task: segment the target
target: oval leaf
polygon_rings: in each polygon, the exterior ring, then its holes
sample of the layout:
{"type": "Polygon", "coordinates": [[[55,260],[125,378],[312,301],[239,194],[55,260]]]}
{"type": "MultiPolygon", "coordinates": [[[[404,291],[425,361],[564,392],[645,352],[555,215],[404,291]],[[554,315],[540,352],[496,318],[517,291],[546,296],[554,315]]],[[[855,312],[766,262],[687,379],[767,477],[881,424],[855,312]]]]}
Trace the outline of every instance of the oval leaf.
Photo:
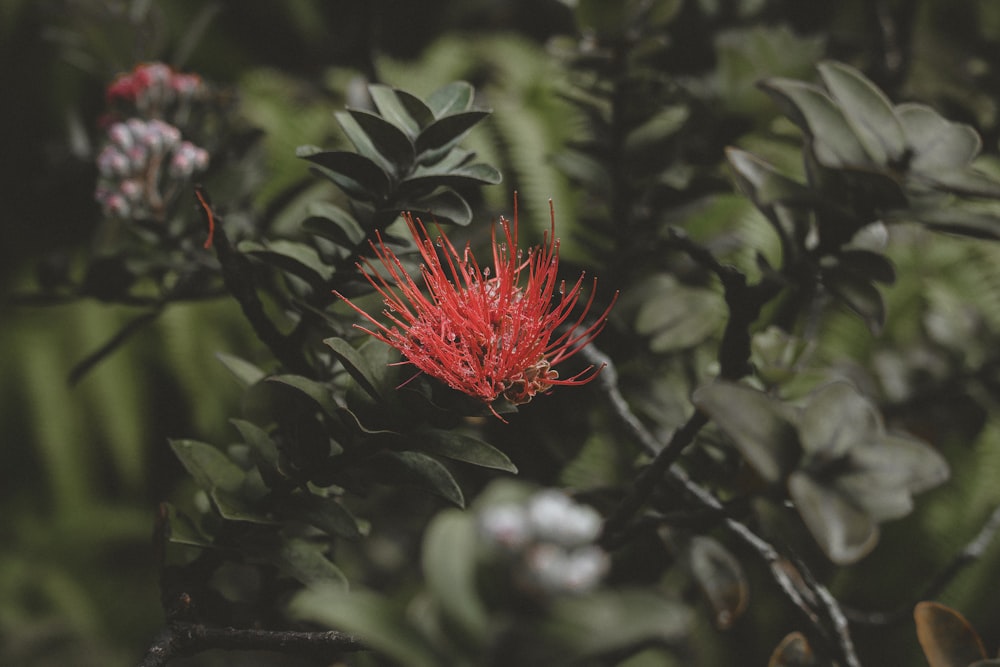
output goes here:
{"type": "Polygon", "coordinates": [[[474,89],[472,85],[464,81],[456,81],[448,84],[436,90],[427,97],[426,103],[436,118],[468,110],[472,103],[474,95],[474,89]]]}
{"type": "Polygon", "coordinates": [[[873,83],[854,68],[839,62],[824,62],[817,67],[827,88],[842,110],[848,122],[874,162],[881,165],[899,161],[907,147],[902,126],[885,94],[873,83]]]}
{"type": "Polygon", "coordinates": [[[412,165],[415,155],[413,143],[403,130],[380,116],[366,111],[350,109],[349,114],[367,136],[377,151],[390,162],[397,174],[403,173],[412,165]]]}
{"type": "Polygon", "coordinates": [[[488,637],[490,629],[490,618],[476,591],[476,577],[477,527],[472,516],[457,510],[446,510],[435,517],[428,527],[423,544],[422,561],[426,583],[444,612],[461,630],[464,634],[478,644],[488,637]]]}
{"type": "Polygon", "coordinates": [[[359,154],[345,151],[327,151],[300,156],[321,168],[318,173],[330,179],[348,194],[364,199],[374,199],[385,196],[390,186],[389,176],[380,166],[370,159],[359,154]]]}
{"type": "Polygon", "coordinates": [[[793,632],[786,636],[771,655],[768,667],[820,667],[805,635],[799,632],[793,632]]]}
{"type": "Polygon", "coordinates": [[[517,468],[504,453],[484,441],[458,432],[435,429],[428,429],[417,434],[419,442],[416,446],[420,451],[484,467],[513,473],[517,474],[517,468]]]}
{"type": "Polygon", "coordinates": [[[931,667],[968,667],[973,663],[986,658],[985,649],[978,634],[958,611],[939,603],[930,601],[922,601],[917,604],[914,611],[918,640],[931,667]]]}
{"type": "Polygon", "coordinates": [[[795,416],[791,407],[755,389],[736,383],[718,380],[695,391],[692,400],[697,407],[705,412],[734,443],[747,461],[766,482],[774,483],[784,478],[794,467],[802,454],[793,422],[795,416]]]}
{"type": "Polygon", "coordinates": [[[863,510],[852,503],[841,494],[819,483],[803,471],[796,471],[788,479],[788,490],[797,510],[812,535],[830,560],[839,565],[848,565],[858,561],[870,552],[877,543],[879,533],[877,524],[863,510]]]}
{"type": "Polygon", "coordinates": [[[219,449],[207,443],[185,439],[169,441],[172,449],[182,464],[201,489],[209,492],[216,488],[231,492],[237,491],[242,485],[246,476],[244,471],[235,464],[219,449]]]}
{"type": "Polygon", "coordinates": [[[439,153],[453,146],[477,124],[492,112],[483,110],[476,110],[457,113],[440,117],[421,131],[415,142],[416,152],[421,155],[425,153],[439,153]]]}
{"type": "Polygon", "coordinates": [[[692,574],[713,610],[716,627],[722,630],[728,629],[746,610],[749,599],[749,586],[739,561],[715,539],[705,536],[696,536],[691,539],[689,558],[692,574]]]}

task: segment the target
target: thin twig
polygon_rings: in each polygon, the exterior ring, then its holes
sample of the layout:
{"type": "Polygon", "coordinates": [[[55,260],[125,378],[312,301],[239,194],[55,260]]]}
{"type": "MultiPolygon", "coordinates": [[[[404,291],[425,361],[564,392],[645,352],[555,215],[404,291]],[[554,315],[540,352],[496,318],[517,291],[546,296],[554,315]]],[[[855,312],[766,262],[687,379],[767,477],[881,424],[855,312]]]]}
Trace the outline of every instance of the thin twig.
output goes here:
{"type": "Polygon", "coordinates": [[[366,649],[355,637],[336,631],[309,632],[295,631],[279,631],[225,627],[210,627],[199,624],[177,623],[166,628],[149,648],[139,667],[165,667],[173,659],[196,654],[203,651],[215,649],[228,650],[266,650],[313,655],[332,660],[343,653],[366,649]]]}
{"type": "MultiPolygon", "coordinates": [[[[658,459],[654,457],[654,462],[643,471],[629,493],[605,524],[605,534],[602,540],[606,546],[612,546],[620,540],[625,526],[648,498],[658,479],[665,479],[681,489],[698,505],[697,509],[710,511],[724,516],[723,526],[737,539],[752,550],[767,566],[772,579],[787,598],[803,615],[845,667],[860,667],[849,629],[846,616],[836,599],[813,576],[803,563],[794,563],[739,520],[727,515],[724,505],[708,490],[693,481],[679,465],[672,464],[654,474],[649,472],[658,459]]],[[[696,418],[701,412],[695,412],[685,425],[672,436],[671,443],[661,449],[656,439],[631,410],[617,386],[617,372],[611,359],[590,345],[581,352],[591,361],[606,364],[599,383],[610,403],[614,415],[647,451],[663,451],[692,440],[708,417],[696,418]]]]}
{"type": "Polygon", "coordinates": [[[920,593],[911,600],[893,610],[887,611],[868,611],[845,608],[845,615],[852,622],[866,625],[879,626],[890,625],[911,618],[913,608],[917,602],[936,598],[955,578],[964,569],[981,558],[985,551],[992,543],[1000,529],[1000,505],[991,514],[975,537],[957,554],[953,558],[943,570],[936,575],[920,593]]]}
{"type": "Polygon", "coordinates": [[[162,308],[157,308],[141,314],[130,320],[106,342],[75,365],[71,370],[68,377],[68,384],[73,387],[95,366],[118,348],[130,337],[144,327],[154,321],[162,313],[162,308]]]}

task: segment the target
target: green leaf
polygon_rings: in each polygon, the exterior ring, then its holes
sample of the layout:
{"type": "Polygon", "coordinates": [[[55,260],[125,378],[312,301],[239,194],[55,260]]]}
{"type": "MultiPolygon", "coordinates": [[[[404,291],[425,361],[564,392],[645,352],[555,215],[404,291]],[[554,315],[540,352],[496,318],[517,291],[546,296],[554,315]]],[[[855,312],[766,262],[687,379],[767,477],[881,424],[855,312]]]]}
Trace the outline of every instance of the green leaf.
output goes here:
{"type": "Polygon", "coordinates": [[[245,480],[245,472],[231,461],[222,451],[212,445],[199,441],[184,439],[168,441],[175,454],[199,487],[206,491],[218,488],[231,492],[237,492],[245,480]]]}
{"type": "Polygon", "coordinates": [[[458,510],[446,510],[437,515],[428,527],[423,544],[422,561],[426,584],[444,612],[463,634],[477,644],[482,643],[490,634],[490,618],[476,591],[477,537],[477,527],[473,516],[458,510]]]}
{"type": "Polygon", "coordinates": [[[727,158],[734,171],[739,188],[759,207],[765,207],[775,203],[811,203],[815,198],[813,193],[805,186],[779,172],[775,167],[752,154],[730,146],[726,151],[727,158]]]}
{"type": "Polygon", "coordinates": [[[924,652],[930,667],[969,667],[986,658],[986,652],[980,637],[961,613],[943,604],[929,601],[922,601],[917,604],[914,610],[914,616],[918,640],[924,652]]]}
{"type": "Polygon", "coordinates": [[[222,352],[217,352],[215,356],[236,378],[242,386],[247,387],[252,386],[264,378],[268,374],[255,365],[241,358],[222,352]]]}
{"type": "Polygon", "coordinates": [[[640,307],[636,319],[636,331],[641,335],[650,337],[650,348],[655,352],[665,352],[690,348],[702,343],[705,339],[721,330],[726,318],[726,308],[719,294],[711,290],[680,285],[670,276],[658,276],[649,283],[652,288],[650,296],[640,307]]]}
{"type": "Polygon", "coordinates": [[[936,189],[946,192],[955,194],[992,199],[1000,199],[1000,183],[989,176],[972,168],[961,170],[949,168],[942,168],[934,171],[926,170],[920,174],[924,179],[931,182],[936,189]]]}
{"type": "Polygon", "coordinates": [[[482,163],[478,163],[457,168],[446,173],[415,176],[405,179],[400,185],[400,189],[419,192],[430,191],[441,186],[452,187],[466,187],[498,184],[503,180],[500,172],[492,166],[482,163]]]}
{"type": "Polygon", "coordinates": [[[538,628],[542,639],[554,640],[561,650],[560,657],[551,664],[571,664],[582,658],[612,653],[647,643],[674,644],[688,636],[692,620],[692,611],[677,602],[666,599],[652,592],[636,590],[617,590],[578,596],[565,596],[554,599],[550,602],[548,618],[538,628]]]}
{"type": "Polygon", "coordinates": [[[416,448],[424,452],[484,467],[513,473],[517,474],[517,468],[504,453],[486,442],[460,432],[436,429],[427,429],[418,432],[416,448]]]}
{"type": "Polygon", "coordinates": [[[422,160],[433,161],[435,156],[443,154],[457,143],[479,122],[490,115],[491,111],[477,110],[456,113],[438,118],[421,131],[415,142],[415,148],[418,155],[422,156],[422,160]]]}
{"type": "Polygon", "coordinates": [[[843,381],[835,381],[820,387],[811,394],[799,421],[800,438],[807,457],[815,457],[823,461],[835,461],[846,455],[853,447],[872,444],[882,437],[882,424],[881,417],[874,405],[850,384],[843,381]]]}
{"type": "Polygon", "coordinates": [[[382,84],[372,84],[367,87],[380,114],[389,121],[406,132],[410,139],[416,138],[422,127],[433,121],[433,112],[416,97],[404,92],[382,84]]]}
{"type": "Polygon", "coordinates": [[[306,396],[328,415],[333,415],[337,412],[338,408],[330,387],[324,384],[299,375],[289,374],[269,376],[266,381],[280,384],[291,388],[306,396]]]}
{"type": "Polygon", "coordinates": [[[342,247],[353,248],[364,239],[364,232],[355,218],[347,211],[331,203],[322,201],[313,201],[307,207],[306,212],[309,217],[303,222],[302,226],[305,231],[330,240],[342,247]]]}
{"type": "Polygon", "coordinates": [[[277,445],[267,432],[255,424],[245,420],[233,418],[229,421],[237,428],[247,445],[260,456],[263,461],[272,466],[277,467],[279,456],[277,445]]]}
{"type": "Polygon", "coordinates": [[[967,125],[948,121],[929,106],[913,103],[905,103],[897,106],[895,110],[903,129],[907,143],[914,154],[910,163],[910,169],[919,172],[938,169],[959,169],[968,166],[979,153],[982,147],[982,142],[977,132],[971,127],[967,125]]]}
{"type": "Polygon", "coordinates": [[[798,512],[816,541],[830,560],[839,565],[848,565],[858,561],[870,552],[877,542],[879,533],[877,524],[866,512],[837,491],[822,484],[803,471],[796,471],[788,478],[788,490],[798,512]]]}
{"type": "Polygon", "coordinates": [[[330,179],[348,194],[357,198],[371,200],[383,197],[389,192],[390,180],[386,172],[371,159],[359,154],[345,151],[328,151],[306,154],[300,152],[299,156],[321,167],[318,173],[330,179]]]}
{"type": "Polygon", "coordinates": [[[293,495],[290,499],[286,519],[301,520],[322,530],[328,534],[353,540],[361,537],[361,532],[356,518],[335,498],[302,493],[293,495]]]}
{"type": "Polygon", "coordinates": [[[936,231],[992,240],[1000,240],[1000,217],[992,213],[971,209],[958,205],[932,209],[925,209],[919,208],[901,213],[898,217],[918,222],[936,231]]]}
{"type": "Polygon", "coordinates": [[[863,320],[870,331],[874,334],[880,333],[885,325],[887,313],[883,296],[870,280],[836,268],[823,272],[823,282],[826,287],[863,320]]]}
{"type": "Polygon", "coordinates": [[[767,80],[761,84],[762,88],[772,96],[789,118],[807,133],[812,140],[812,149],[821,165],[833,168],[848,166],[863,166],[870,163],[868,155],[843,113],[826,93],[817,87],[803,82],[779,78],[767,80]]]}
{"type": "Polygon", "coordinates": [[[414,629],[402,612],[389,602],[373,593],[358,591],[347,593],[335,587],[312,587],[295,596],[290,604],[290,613],[297,618],[318,623],[359,637],[364,644],[407,667],[439,667],[447,662],[437,655],[427,640],[414,629]]]}
{"type": "Polygon", "coordinates": [[[783,479],[794,467],[801,457],[801,450],[794,425],[795,413],[792,407],[759,391],[738,383],[717,380],[708,385],[700,388],[694,394],[692,400],[697,407],[705,412],[736,445],[743,456],[765,481],[773,483],[783,479]]]}
{"type": "Polygon", "coordinates": [[[366,357],[364,356],[344,339],[333,337],[322,340],[329,347],[344,366],[349,375],[374,399],[381,400],[381,394],[378,388],[380,374],[372,367],[366,357]]]}
{"type": "Polygon", "coordinates": [[[390,162],[395,173],[400,174],[409,169],[413,162],[415,155],[414,144],[403,130],[378,115],[366,111],[350,109],[349,114],[368,137],[377,151],[390,162]]]}
{"type": "Polygon", "coordinates": [[[473,216],[473,212],[467,201],[456,192],[448,188],[442,188],[429,195],[401,205],[400,209],[407,211],[423,221],[432,220],[436,222],[449,223],[464,226],[470,223],[473,216]]]}
{"type": "Polygon", "coordinates": [[[436,90],[427,97],[426,103],[437,119],[447,115],[466,111],[471,107],[475,91],[472,85],[463,81],[456,81],[448,84],[436,90]]]}
{"type": "Polygon", "coordinates": [[[864,279],[889,284],[894,283],[896,276],[894,267],[891,261],[883,254],[868,250],[851,248],[845,250],[838,254],[837,258],[838,266],[842,269],[850,272],[864,279]]]}
{"type": "Polygon", "coordinates": [[[325,263],[319,256],[316,249],[303,243],[281,239],[270,241],[266,241],[262,244],[252,241],[243,241],[238,246],[239,251],[259,258],[305,280],[315,286],[325,284],[333,276],[333,268],[325,263]]]}
{"type": "Polygon", "coordinates": [[[311,587],[316,586],[334,586],[346,591],[348,584],[347,579],[338,567],[328,559],[324,552],[326,548],[324,544],[302,539],[293,538],[285,541],[272,555],[273,562],[286,574],[311,587]]]}
{"type": "Polygon", "coordinates": [[[205,548],[213,545],[212,540],[206,537],[189,517],[169,503],[165,503],[167,510],[167,518],[169,529],[168,539],[171,543],[180,544],[205,548]]]}
{"type": "Polygon", "coordinates": [[[278,522],[268,515],[260,512],[251,506],[245,499],[238,495],[219,488],[213,488],[209,494],[210,498],[221,516],[225,519],[231,521],[237,521],[262,525],[278,525],[278,522]]]}
{"type": "Polygon", "coordinates": [[[698,535],[691,538],[689,557],[692,575],[702,591],[714,614],[715,626],[721,630],[727,630],[743,613],[747,607],[749,599],[749,586],[739,560],[723,547],[721,543],[711,537],[698,535]]]}
{"type": "Polygon", "coordinates": [[[428,455],[412,451],[384,451],[374,457],[372,462],[376,467],[376,471],[384,475],[391,481],[403,484],[410,484],[434,493],[459,507],[464,507],[464,497],[460,488],[446,467],[428,455]]]}
{"type": "Polygon", "coordinates": [[[684,126],[690,115],[690,108],[685,105],[671,105],[661,110],[640,125],[629,132],[625,139],[625,149],[628,154],[647,150],[659,143],[673,136],[684,126]]]}
{"type": "Polygon", "coordinates": [[[821,77],[870,157],[876,164],[883,165],[899,161],[907,148],[903,128],[893,109],[892,104],[881,90],[854,68],[838,62],[824,62],[817,66],[821,77]]]}

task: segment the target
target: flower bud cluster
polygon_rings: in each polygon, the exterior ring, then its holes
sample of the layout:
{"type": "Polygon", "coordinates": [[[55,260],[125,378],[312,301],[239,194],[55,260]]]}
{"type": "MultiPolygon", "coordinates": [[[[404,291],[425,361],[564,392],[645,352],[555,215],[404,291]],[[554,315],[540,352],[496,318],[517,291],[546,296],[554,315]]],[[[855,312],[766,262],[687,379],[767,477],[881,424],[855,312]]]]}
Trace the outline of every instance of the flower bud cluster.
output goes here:
{"type": "Polygon", "coordinates": [[[97,165],[100,179],[95,195],[105,214],[120,218],[156,218],[161,217],[166,200],[179,184],[207,167],[209,158],[207,151],[181,138],[181,132],[174,126],[157,119],[146,121],[135,117],[123,122],[115,123],[107,129],[105,143],[97,158],[97,165]]]}
{"type": "Polygon", "coordinates": [[[550,594],[586,592],[596,587],[610,565],[609,556],[594,543],[601,530],[601,517],[592,507],[578,504],[561,491],[548,489],[538,492],[525,503],[495,505],[484,510],[479,517],[480,531],[487,543],[511,559],[515,583],[525,591],[550,594]]]}
{"type": "Polygon", "coordinates": [[[143,116],[151,118],[163,117],[168,107],[175,106],[186,109],[190,104],[204,96],[206,88],[201,78],[195,74],[178,73],[164,63],[140,63],[131,72],[119,75],[106,89],[106,98],[109,106],[124,104],[132,106],[143,116]]]}

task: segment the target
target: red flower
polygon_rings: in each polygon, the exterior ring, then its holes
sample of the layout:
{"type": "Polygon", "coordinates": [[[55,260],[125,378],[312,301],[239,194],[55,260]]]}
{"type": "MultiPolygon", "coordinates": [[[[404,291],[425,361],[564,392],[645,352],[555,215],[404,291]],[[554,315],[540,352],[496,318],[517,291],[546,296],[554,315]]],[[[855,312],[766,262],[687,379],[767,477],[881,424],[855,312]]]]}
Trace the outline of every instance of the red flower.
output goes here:
{"type": "Polygon", "coordinates": [[[374,325],[374,329],[359,328],[400,351],[409,363],[453,388],[490,404],[501,395],[516,405],[528,402],[535,394],[546,392],[556,385],[580,385],[591,381],[602,369],[591,366],[570,378],[560,379],[554,367],[588,345],[603,328],[614,300],[592,325],[581,327],[594,299],[594,290],[575,319],[570,319],[581,293],[583,274],[570,289],[557,277],[559,241],[555,237],[554,209],[550,232],[545,235],[541,246],[527,249],[527,258],[517,244],[517,208],[515,199],[514,222],[500,218],[503,237],[498,244],[495,225],[492,231],[493,267],[481,268],[467,245],[460,253],[441,231],[435,244],[421,221],[408,214],[403,215],[422,256],[421,274],[427,290],[426,297],[380,236],[370,245],[385,271],[383,276],[367,258],[358,267],[383,298],[389,326],[380,322],[335,291],[338,296],[374,325]]]}

